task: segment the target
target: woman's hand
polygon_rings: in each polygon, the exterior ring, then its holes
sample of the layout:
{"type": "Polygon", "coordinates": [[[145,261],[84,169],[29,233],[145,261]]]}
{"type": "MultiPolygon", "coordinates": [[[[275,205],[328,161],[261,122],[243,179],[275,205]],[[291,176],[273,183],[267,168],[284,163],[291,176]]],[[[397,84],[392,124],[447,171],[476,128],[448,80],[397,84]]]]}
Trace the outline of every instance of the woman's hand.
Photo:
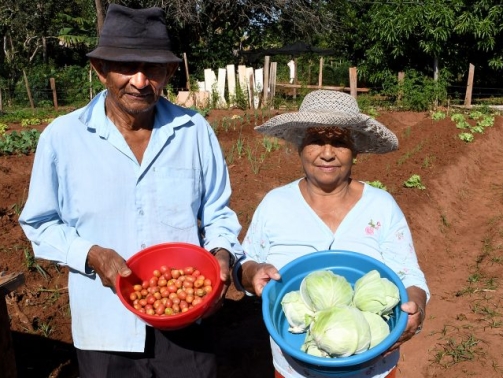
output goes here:
{"type": "Polygon", "coordinates": [[[110,287],[115,291],[115,282],[117,274],[119,274],[123,277],[129,276],[132,272],[128,267],[123,257],[113,250],[95,245],[88,251],[87,261],[87,265],[97,273],[102,282],[103,286],[110,287]]]}
{"type": "Polygon", "coordinates": [[[242,284],[245,289],[250,292],[254,293],[258,296],[261,296],[264,288],[267,283],[272,279],[277,280],[282,279],[277,269],[273,265],[266,263],[260,263],[249,261],[242,265],[242,284]]]}
{"type": "Polygon", "coordinates": [[[410,300],[410,301],[402,304],[401,309],[408,314],[408,318],[406,328],[398,340],[386,353],[386,354],[400,347],[400,345],[409,340],[421,331],[423,323],[425,319],[426,293],[421,289],[413,286],[406,289],[410,300]]]}

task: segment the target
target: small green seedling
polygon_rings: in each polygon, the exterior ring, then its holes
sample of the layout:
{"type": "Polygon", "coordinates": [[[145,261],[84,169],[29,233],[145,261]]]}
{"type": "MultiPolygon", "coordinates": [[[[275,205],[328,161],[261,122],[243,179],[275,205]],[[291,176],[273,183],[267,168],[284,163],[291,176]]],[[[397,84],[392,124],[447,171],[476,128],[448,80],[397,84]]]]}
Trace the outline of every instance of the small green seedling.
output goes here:
{"type": "Polygon", "coordinates": [[[404,182],[404,186],[408,188],[416,188],[422,190],[426,189],[426,187],[422,184],[420,175],[414,174],[409,179],[404,182]]]}

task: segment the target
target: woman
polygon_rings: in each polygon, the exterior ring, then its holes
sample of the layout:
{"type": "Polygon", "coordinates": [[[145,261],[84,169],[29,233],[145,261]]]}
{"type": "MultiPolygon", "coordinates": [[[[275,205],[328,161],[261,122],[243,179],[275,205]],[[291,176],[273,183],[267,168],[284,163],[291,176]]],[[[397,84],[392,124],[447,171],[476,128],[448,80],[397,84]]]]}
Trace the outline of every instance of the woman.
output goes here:
{"type": "MultiPolygon", "coordinates": [[[[395,135],[383,125],[368,116],[360,113],[356,100],[349,95],[340,92],[320,90],[307,94],[298,112],[278,115],[256,129],[263,134],[284,139],[297,147],[305,177],[273,190],[266,195],[256,210],[243,243],[246,255],[237,268],[237,284],[250,294],[261,295],[264,287],[271,279],[280,280],[279,269],[295,258],[318,251],[335,249],[355,251],[375,258],[386,264],[399,275],[407,289],[409,300],[401,308],[409,314],[406,329],[396,344],[373,366],[355,377],[394,377],[399,356],[398,346],[410,339],[421,330],[429,293],[425,278],[418,264],[409,227],[402,211],[389,193],[352,179],[351,168],[358,153],[385,153],[398,149],[398,141],[395,135]]],[[[320,375],[301,366],[284,354],[271,338],[273,361],[276,371],[276,377],[316,377],[320,375]]]]}

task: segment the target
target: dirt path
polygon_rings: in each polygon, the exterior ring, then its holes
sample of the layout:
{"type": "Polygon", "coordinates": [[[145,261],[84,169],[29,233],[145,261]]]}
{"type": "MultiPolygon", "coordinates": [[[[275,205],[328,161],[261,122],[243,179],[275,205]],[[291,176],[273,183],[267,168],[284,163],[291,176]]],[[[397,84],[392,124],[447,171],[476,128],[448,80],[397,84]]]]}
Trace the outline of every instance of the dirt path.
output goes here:
{"type": "Polygon", "coordinates": [[[442,364],[449,368],[449,377],[455,376],[451,369],[459,370],[459,377],[480,377],[478,367],[486,365],[484,377],[502,377],[503,350],[496,345],[501,345],[503,334],[499,324],[491,324],[493,312],[501,314],[503,293],[501,287],[493,291],[489,281],[497,272],[502,277],[501,264],[493,264],[498,257],[491,252],[498,251],[500,256],[503,245],[503,135],[501,124],[488,130],[484,138],[466,146],[466,153],[450,166],[430,184],[429,202],[410,215],[411,221],[420,226],[415,228],[417,250],[422,252],[420,257],[432,294],[428,307],[427,319],[422,334],[403,347],[399,376],[408,378],[431,377],[444,377],[445,373],[442,364]],[[488,373],[487,365],[493,365],[494,376],[488,373]],[[449,365],[454,361],[458,362],[455,367],[449,365]],[[469,300],[459,301],[460,296],[469,300]]]}

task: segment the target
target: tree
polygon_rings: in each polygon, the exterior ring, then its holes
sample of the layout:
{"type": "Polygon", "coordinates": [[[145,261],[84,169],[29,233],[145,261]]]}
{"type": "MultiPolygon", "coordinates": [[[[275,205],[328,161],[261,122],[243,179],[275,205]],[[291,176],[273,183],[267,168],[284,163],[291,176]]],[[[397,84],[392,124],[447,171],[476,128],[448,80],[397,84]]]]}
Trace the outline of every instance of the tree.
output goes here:
{"type": "Polygon", "coordinates": [[[393,3],[375,3],[369,7],[367,3],[355,1],[353,13],[358,14],[359,19],[352,18],[354,35],[358,35],[353,51],[361,73],[373,82],[380,82],[387,76],[406,69],[413,69],[425,73],[436,75],[443,66],[456,77],[463,76],[468,67],[468,63],[476,61],[481,65],[492,70],[503,68],[502,42],[503,10],[499,1],[483,0],[476,1],[462,0],[424,0],[420,2],[410,1],[397,1],[393,3]]]}

